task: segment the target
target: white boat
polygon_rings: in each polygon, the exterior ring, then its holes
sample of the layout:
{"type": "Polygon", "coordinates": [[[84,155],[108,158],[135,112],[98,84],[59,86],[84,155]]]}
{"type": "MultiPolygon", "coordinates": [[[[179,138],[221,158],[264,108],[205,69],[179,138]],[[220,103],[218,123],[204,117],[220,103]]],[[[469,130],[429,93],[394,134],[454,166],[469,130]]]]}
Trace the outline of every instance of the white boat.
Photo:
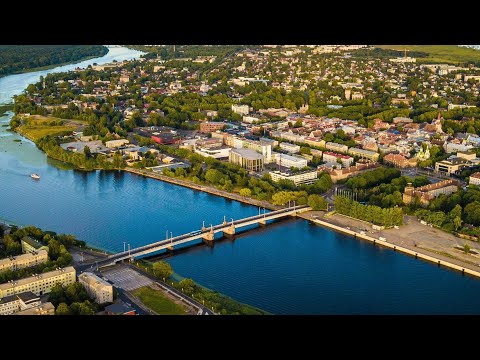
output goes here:
{"type": "Polygon", "coordinates": [[[31,176],[31,178],[36,179],[40,179],[40,176],[38,174],[34,173],[32,173],[31,176]]]}

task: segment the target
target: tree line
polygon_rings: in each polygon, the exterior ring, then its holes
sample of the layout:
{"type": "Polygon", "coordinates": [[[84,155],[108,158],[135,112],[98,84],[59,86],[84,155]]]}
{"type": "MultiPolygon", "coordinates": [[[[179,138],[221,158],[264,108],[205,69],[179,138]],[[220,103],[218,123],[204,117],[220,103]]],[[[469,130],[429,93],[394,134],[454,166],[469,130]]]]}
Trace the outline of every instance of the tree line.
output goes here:
{"type": "Polygon", "coordinates": [[[388,227],[398,226],[403,224],[403,211],[401,207],[382,208],[378,206],[370,205],[363,205],[356,201],[351,200],[343,196],[335,196],[334,204],[336,212],[351,217],[378,225],[388,227]]]}
{"type": "Polygon", "coordinates": [[[100,45],[0,45],[0,77],[10,74],[33,69],[40,67],[48,66],[76,61],[88,57],[101,57],[108,53],[108,48],[100,45]]]}

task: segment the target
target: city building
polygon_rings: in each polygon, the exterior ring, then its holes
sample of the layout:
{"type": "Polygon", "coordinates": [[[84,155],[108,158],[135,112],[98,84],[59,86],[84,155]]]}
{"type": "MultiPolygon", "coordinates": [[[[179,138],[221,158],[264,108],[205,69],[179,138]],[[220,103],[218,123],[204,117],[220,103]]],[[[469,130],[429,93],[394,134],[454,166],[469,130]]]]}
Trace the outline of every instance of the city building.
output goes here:
{"type": "Polygon", "coordinates": [[[38,241],[30,237],[26,236],[21,239],[22,251],[24,253],[36,253],[41,250],[44,250],[48,252],[48,246],[44,245],[38,241]]]}
{"type": "Polygon", "coordinates": [[[339,161],[341,163],[343,167],[347,168],[351,166],[354,162],[354,158],[350,156],[336,153],[332,152],[324,152],[322,158],[323,161],[330,164],[338,165],[339,161]]]}
{"type": "Polygon", "coordinates": [[[136,313],[135,309],[125,303],[121,300],[119,299],[113,304],[109,305],[105,307],[105,314],[108,315],[136,315],[136,313]]]}
{"type": "Polygon", "coordinates": [[[78,281],[83,284],[89,296],[94,299],[97,303],[101,304],[106,303],[113,302],[113,287],[111,284],[92,273],[88,272],[83,272],[78,277],[78,281]]]}
{"type": "Polygon", "coordinates": [[[318,147],[320,147],[324,148],[326,144],[326,142],[320,138],[318,137],[305,137],[304,141],[306,144],[318,147]]]}
{"type": "Polygon", "coordinates": [[[71,266],[65,268],[59,269],[45,273],[39,274],[29,277],[6,283],[0,284],[0,299],[1,299],[7,296],[18,294],[30,291],[37,295],[42,295],[50,292],[52,287],[59,283],[63,285],[68,285],[74,283],[76,280],[76,270],[71,266]]]}
{"type": "Polygon", "coordinates": [[[129,141],[125,139],[119,139],[117,140],[113,140],[107,141],[105,142],[105,146],[108,148],[114,148],[123,146],[129,143],[129,141]]]}
{"type": "Polygon", "coordinates": [[[272,143],[267,141],[259,140],[260,141],[255,140],[244,139],[236,144],[238,147],[244,147],[242,148],[250,149],[262,154],[264,157],[265,163],[269,163],[272,162],[272,143]]]}
{"type": "Polygon", "coordinates": [[[264,169],[264,156],[256,151],[249,149],[243,148],[235,149],[235,148],[230,151],[229,158],[229,162],[236,164],[250,171],[260,171],[264,169]]]}
{"type": "Polygon", "coordinates": [[[354,92],[352,95],[351,99],[354,100],[362,100],[364,97],[362,93],[358,92],[354,92]]]}
{"type": "Polygon", "coordinates": [[[13,314],[14,315],[23,315],[21,316],[28,315],[54,315],[55,313],[55,309],[54,305],[50,302],[46,302],[39,305],[38,306],[25,309],[13,314]]]}
{"type": "Polygon", "coordinates": [[[469,184],[471,185],[475,185],[480,186],[480,172],[476,172],[472,174],[471,174],[469,178],[469,184]]]}
{"type": "Polygon", "coordinates": [[[380,167],[379,163],[374,163],[362,164],[358,164],[347,168],[337,169],[331,167],[327,165],[319,165],[317,169],[320,171],[327,172],[331,178],[333,183],[337,183],[339,181],[350,177],[355,176],[367,171],[380,167]]]}
{"type": "Polygon", "coordinates": [[[210,147],[199,147],[195,146],[195,148],[194,152],[199,154],[205,157],[211,157],[217,159],[228,158],[231,150],[231,148],[226,146],[210,147]]]}
{"type": "Polygon", "coordinates": [[[469,150],[473,148],[473,146],[460,143],[448,142],[446,142],[444,146],[446,154],[447,153],[464,152],[469,150]]]}
{"type": "Polygon", "coordinates": [[[231,108],[233,112],[242,115],[248,115],[249,113],[249,106],[247,105],[238,105],[232,104],[231,108]]]}
{"type": "Polygon", "coordinates": [[[404,190],[403,197],[403,202],[406,204],[411,204],[417,197],[423,206],[427,206],[432,200],[442,194],[448,195],[454,193],[459,189],[460,183],[456,180],[452,179],[448,179],[437,183],[431,184],[416,188],[413,187],[412,183],[408,183],[404,190]]]}
{"type": "Polygon", "coordinates": [[[386,163],[391,164],[396,167],[402,168],[411,167],[415,167],[417,162],[418,161],[414,158],[407,159],[407,158],[400,154],[394,154],[390,153],[392,154],[387,154],[382,160],[386,163]]]}
{"type": "Polygon", "coordinates": [[[14,271],[25,268],[36,266],[40,264],[48,261],[48,251],[42,249],[37,252],[32,251],[21,255],[8,257],[0,260],[0,272],[8,270],[14,271]]]}
{"type": "Polygon", "coordinates": [[[275,153],[275,163],[280,166],[286,168],[290,168],[294,167],[300,169],[306,167],[308,162],[307,159],[297,156],[279,153],[275,153]]]}
{"type": "Polygon", "coordinates": [[[9,315],[13,314],[24,315],[30,315],[30,313],[26,313],[26,311],[32,312],[32,315],[36,314],[49,315],[54,314],[54,307],[52,303],[48,302],[42,304],[40,296],[36,295],[30,291],[22,293],[7,296],[0,299],[0,315],[9,315]]]}
{"type": "Polygon", "coordinates": [[[258,122],[260,119],[256,117],[250,116],[243,116],[242,120],[244,123],[248,123],[250,124],[258,122]]]}
{"type": "Polygon", "coordinates": [[[436,162],[435,167],[435,171],[440,172],[445,172],[449,174],[456,173],[456,172],[461,170],[466,167],[468,167],[469,161],[459,157],[450,157],[450,158],[440,161],[436,162]]]}
{"type": "Polygon", "coordinates": [[[358,157],[372,161],[378,161],[379,156],[380,154],[376,152],[368,150],[357,148],[353,148],[353,147],[348,150],[349,154],[353,156],[358,156],[358,157]]]}
{"type": "Polygon", "coordinates": [[[214,132],[218,130],[222,130],[225,126],[225,123],[221,122],[214,122],[204,121],[206,122],[201,122],[200,125],[199,131],[202,133],[209,133],[214,132]]]}
{"type": "Polygon", "coordinates": [[[299,153],[300,151],[300,146],[298,145],[293,144],[284,142],[282,142],[278,145],[281,149],[293,154],[294,153],[299,153]]]}
{"type": "Polygon", "coordinates": [[[348,152],[348,146],[342,144],[338,144],[333,142],[328,142],[325,144],[325,148],[329,150],[331,150],[335,152],[346,153],[348,152]]]}
{"type": "Polygon", "coordinates": [[[314,182],[317,178],[318,173],[316,169],[312,170],[303,171],[295,173],[290,172],[274,171],[268,172],[272,180],[276,182],[280,180],[289,180],[294,181],[295,185],[306,184],[310,184],[314,182]]]}

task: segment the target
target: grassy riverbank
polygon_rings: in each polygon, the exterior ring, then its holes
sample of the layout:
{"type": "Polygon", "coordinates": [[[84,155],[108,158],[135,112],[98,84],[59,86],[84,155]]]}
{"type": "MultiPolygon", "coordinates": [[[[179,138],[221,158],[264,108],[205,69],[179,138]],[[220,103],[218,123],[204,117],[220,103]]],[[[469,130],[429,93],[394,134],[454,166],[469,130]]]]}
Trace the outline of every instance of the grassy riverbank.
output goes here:
{"type": "Polygon", "coordinates": [[[22,120],[22,124],[15,128],[17,132],[36,143],[41,139],[47,136],[58,136],[70,133],[75,130],[78,126],[62,119],[49,116],[33,115],[22,120]]]}
{"type": "Polygon", "coordinates": [[[169,299],[159,291],[155,290],[150,287],[146,286],[132,291],[133,295],[140,299],[143,304],[155,312],[160,315],[186,315],[186,311],[185,308],[177,304],[173,301],[169,299]]]}
{"type": "MultiPolygon", "coordinates": [[[[182,292],[220,315],[267,315],[271,314],[263,310],[247,304],[241,303],[228,296],[202,286],[196,283],[192,279],[184,278],[176,273],[169,279],[167,279],[169,285],[182,292]]],[[[163,281],[163,279],[153,272],[153,263],[145,260],[135,261],[135,265],[156,277],[159,281],[163,281]]]]}
{"type": "Polygon", "coordinates": [[[462,64],[470,62],[480,63],[480,51],[474,49],[462,47],[455,45],[378,45],[377,47],[384,49],[391,49],[401,51],[407,50],[408,51],[422,52],[427,54],[427,57],[423,58],[417,58],[417,63],[439,63],[462,64]]]}

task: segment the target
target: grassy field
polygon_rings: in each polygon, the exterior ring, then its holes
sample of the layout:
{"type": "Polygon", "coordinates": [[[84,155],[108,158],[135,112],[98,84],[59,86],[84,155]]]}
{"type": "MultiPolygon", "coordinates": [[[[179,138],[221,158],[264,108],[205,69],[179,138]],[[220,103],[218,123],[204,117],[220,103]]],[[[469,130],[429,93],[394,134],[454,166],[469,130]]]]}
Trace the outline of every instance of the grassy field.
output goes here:
{"type": "Polygon", "coordinates": [[[185,309],[181,306],[177,304],[163,295],[162,292],[153,289],[149,287],[143,287],[132,292],[137,297],[148,307],[157,313],[161,315],[185,315],[186,313],[185,309]]]}
{"type": "Polygon", "coordinates": [[[41,138],[48,135],[60,135],[66,132],[70,132],[74,130],[79,126],[70,124],[65,120],[53,117],[48,117],[37,115],[33,115],[27,118],[26,122],[17,128],[18,132],[35,142],[41,138]]]}
{"type": "Polygon", "coordinates": [[[428,57],[424,58],[417,58],[417,63],[439,63],[462,64],[471,61],[480,62],[480,51],[468,48],[456,46],[457,45],[374,45],[377,47],[384,49],[390,49],[402,51],[406,49],[408,56],[408,51],[416,51],[428,53],[428,57]]]}

